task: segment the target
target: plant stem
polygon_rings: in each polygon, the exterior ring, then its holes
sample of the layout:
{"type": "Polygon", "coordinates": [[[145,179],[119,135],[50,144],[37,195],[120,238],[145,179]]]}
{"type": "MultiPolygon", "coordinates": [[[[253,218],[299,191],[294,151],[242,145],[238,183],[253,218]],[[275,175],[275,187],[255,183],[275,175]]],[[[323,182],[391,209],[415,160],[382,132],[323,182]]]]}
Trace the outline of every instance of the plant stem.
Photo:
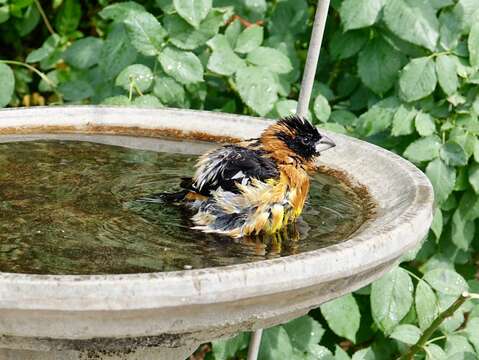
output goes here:
{"type": "Polygon", "coordinates": [[[411,271],[407,269],[403,268],[407,273],[418,281],[421,282],[419,281],[424,281],[424,280],[411,271]]]}
{"type": "Polygon", "coordinates": [[[422,350],[424,346],[428,341],[429,339],[442,323],[445,319],[453,315],[465,301],[471,298],[470,293],[465,292],[459,296],[459,297],[452,305],[440,314],[424,332],[420,338],[417,343],[410,347],[408,351],[399,358],[399,360],[412,360],[415,354],[422,350]]]}
{"type": "MultiPolygon", "coordinates": [[[[443,335],[444,336],[439,336],[430,340],[429,339],[426,343],[426,345],[432,343],[433,343],[440,340],[446,339],[447,337],[443,335]]],[[[455,333],[457,333],[456,331],[455,333]]]]}
{"type": "Polygon", "coordinates": [[[42,16],[44,22],[49,32],[53,35],[55,34],[55,32],[50,23],[39,1],[40,0],[34,0],[37,7],[41,16],[42,16]]]}
{"type": "Polygon", "coordinates": [[[56,88],[56,84],[49,78],[45,74],[34,67],[26,63],[18,61],[10,60],[0,60],[0,63],[3,63],[13,65],[21,66],[26,68],[32,71],[42,78],[52,89],[53,92],[60,98],[61,98],[61,94],[57,92],[56,88]]]}

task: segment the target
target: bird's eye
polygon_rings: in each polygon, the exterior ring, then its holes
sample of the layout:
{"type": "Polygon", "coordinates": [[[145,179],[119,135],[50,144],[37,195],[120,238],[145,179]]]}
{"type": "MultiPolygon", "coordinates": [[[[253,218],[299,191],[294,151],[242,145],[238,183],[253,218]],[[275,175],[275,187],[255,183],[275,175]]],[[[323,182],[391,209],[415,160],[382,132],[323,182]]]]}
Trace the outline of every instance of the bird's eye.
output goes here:
{"type": "Polygon", "coordinates": [[[303,138],[302,137],[301,142],[303,145],[308,145],[310,141],[309,140],[308,138],[303,138]]]}

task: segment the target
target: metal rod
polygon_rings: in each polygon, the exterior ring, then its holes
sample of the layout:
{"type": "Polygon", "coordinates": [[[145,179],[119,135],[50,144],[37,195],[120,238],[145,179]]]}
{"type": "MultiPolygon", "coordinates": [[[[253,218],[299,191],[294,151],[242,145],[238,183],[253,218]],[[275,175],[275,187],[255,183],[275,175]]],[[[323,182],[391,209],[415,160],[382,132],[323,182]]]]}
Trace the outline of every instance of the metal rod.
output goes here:
{"type": "Polygon", "coordinates": [[[301,85],[297,108],[297,115],[303,117],[307,116],[312,90],[317,67],[327,17],[330,0],[319,0],[315,16],[311,37],[308,50],[306,62],[301,85]]]}
{"type": "Polygon", "coordinates": [[[249,346],[247,360],[257,360],[259,352],[261,341],[261,340],[263,329],[259,329],[254,332],[253,332],[249,346]]]}
{"type": "MultiPolygon", "coordinates": [[[[304,117],[307,115],[315,76],[320,52],[330,1],[331,0],[319,0],[316,12],[305,66],[298,102],[297,111],[297,115],[304,117]]],[[[260,329],[253,332],[249,346],[247,360],[257,360],[258,357],[263,329],[260,329]]]]}

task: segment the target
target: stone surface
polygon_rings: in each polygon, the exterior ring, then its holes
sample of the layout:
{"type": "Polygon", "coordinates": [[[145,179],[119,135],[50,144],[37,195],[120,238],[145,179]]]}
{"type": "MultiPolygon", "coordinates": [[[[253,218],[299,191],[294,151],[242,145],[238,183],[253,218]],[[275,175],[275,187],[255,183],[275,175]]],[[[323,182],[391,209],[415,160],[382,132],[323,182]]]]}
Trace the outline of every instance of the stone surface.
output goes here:
{"type": "MultiPolygon", "coordinates": [[[[377,203],[376,214],[345,242],[307,253],[271,260],[225,267],[162,273],[100,276],[47,276],[0,273],[0,359],[115,359],[149,359],[150,354],[162,359],[181,359],[202,342],[288,321],[329,300],[357,289],[369,283],[391,268],[405,252],[416,247],[426,234],[432,219],[433,192],[429,181],[416,167],[398,156],[373,145],[341,135],[329,134],[338,146],[321,157],[321,164],[346,172],[353,182],[365,185],[377,203]]],[[[175,134],[191,138],[250,138],[258,135],[269,122],[255,118],[216,113],[167,109],[145,109],[74,106],[0,110],[0,135],[58,132],[107,133],[153,136],[175,134]]],[[[125,139],[125,146],[143,148],[142,141],[125,139]]]]}

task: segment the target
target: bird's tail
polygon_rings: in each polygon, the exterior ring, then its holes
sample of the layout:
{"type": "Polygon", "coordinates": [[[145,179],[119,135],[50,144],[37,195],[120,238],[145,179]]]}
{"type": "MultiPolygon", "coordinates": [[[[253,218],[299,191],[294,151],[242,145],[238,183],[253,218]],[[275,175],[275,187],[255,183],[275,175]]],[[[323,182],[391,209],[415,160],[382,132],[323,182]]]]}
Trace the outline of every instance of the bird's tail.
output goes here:
{"type": "Polygon", "coordinates": [[[183,201],[189,192],[188,190],[182,190],[177,192],[171,193],[157,193],[141,198],[137,200],[138,202],[151,203],[174,203],[183,201]]]}
{"type": "Polygon", "coordinates": [[[147,203],[177,203],[181,202],[185,200],[192,200],[195,198],[190,199],[188,195],[192,193],[192,186],[193,182],[192,178],[188,177],[182,177],[180,185],[181,190],[171,193],[166,192],[156,193],[143,198],[138,199],[137,201],[147,203]]]}

